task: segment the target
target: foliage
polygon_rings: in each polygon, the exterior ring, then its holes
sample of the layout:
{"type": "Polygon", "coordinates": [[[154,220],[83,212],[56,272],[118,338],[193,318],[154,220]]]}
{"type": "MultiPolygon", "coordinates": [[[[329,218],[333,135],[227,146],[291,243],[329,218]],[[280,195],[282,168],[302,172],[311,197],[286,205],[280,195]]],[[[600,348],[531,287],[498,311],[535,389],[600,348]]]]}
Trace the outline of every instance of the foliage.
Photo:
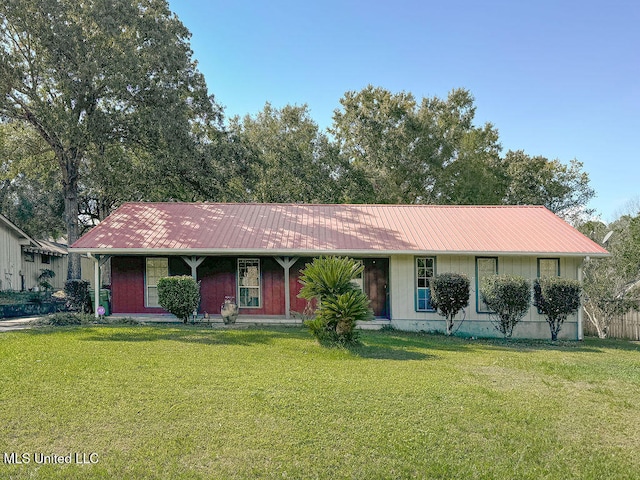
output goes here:
{"type": "Polygon", "coordinates": [[[576,280],[569,279],[558,277],[545,277],[534,280],[534,304],[545,317],[550,327],[551,339],[555,341],[560,330],[568,315],[574,314],[580,308],[581,284],[576,280]]]}
{"type": "Polygon", "coordinates": [[[302,270],[299,282],[303,285],[298,297],[310,300],[316,298],[321,300],[330,296],[337,296],[350,291],[356,288],[352,281],[364,272],[364,266],[355,260],[345,257],[328,256],[316,258],[302,270]]]}
{"type": "Polygon", "coordinates": [[[511,337],[515,326],[522,319],[529,309],[531,301],[531,284],[524,277],[505,275],[496,275],[483,278],[480,293],[482,299],[490,310],[490,317],[496,329],[506,338],[511,337]]]}
{"type": "Polygon", "coordinates": [[[504,166],[507,178],[507,187],[504,200],[506,204],[521,205],[543,205],[553,212],[569,221],[575,222],[582,216],[589,216],[594,211],[585,208],[586,204],[596,195],[594,189],[590,187],[588,174],[583,171],[583,164],[574,159],[568,166],[557,160],[550,161],[546,158],[541,156],[530,157],[523,150],[518,151],[508,151],[504,159],[504,166]]]}
{"type": "Polygon", "coordinates": [[[61,312],[42,317],[35,322],[36,325],[41,326],[64,326],[79,325],[89,323],[87,319],[90,318],[94,318],[89,314],[82,314],[70,312],[61,312]]]}
{"type": "Polygon", "coordinates": [[[82,313],[87,313],[91,311],[91,301],[89,291],[89,282],[77,279],[66,280],[64,290],[66,296],[67,308],[72,311],[82,313]]]}
{"type": "Polygon", "coordinates": [[[0,290],[0,305],[17,305],[26,303],[30,301],[34,294],[31,292],[7,291],[0,290]]]}
{"type": "Polygon", "coordinates": [[[65,230],[64,219],[64,200],[59,169],[55,162],[55,158],[49,146],[33,128],[27,125],[15,121],[0,123],[0,212],[34,238],[60,238],[65,230]]]}
{"type": "Polygon", "coordinates": [[[346,345],[353,344],[357,341],[358,333],[355,328],[358,321],[364,321],[369,320],[373,317],[366,294],[359,289],[355,289],[336,296],[330,295],[324,298],[320,303],[315,313],[316,318],[305,323],[313,334],[322,342],[334,343],[346,345]]]}
{"type": "Polygon", "coordinates": [[[640,215],[632,216],[624,215],[617,220],[608,225],[594,221],[587,222],[579,226],[580,231],[598,243],[602,242],[606,235],[611,232],[607,240],[606,246],[612,256],[605,258],[594,258],[585,262],[583,270],[584,277],[583,286],[585,294],[584,307],[586,318],[595,328],[600,338],[607,338],[610,325],[614,318],[622,316],[632,309],[637,309],[640,304],[640,215]]]}
{"type": "Polygon", "coordinates": [[[312,334],[322,342],[346,344],[352,344],[358,339],[355,329],[357,321],[366,321],[373,317],[368,298],[353,282],[364,271],[364,265],[352,259],[344,257],[321,257],[315,259],[302,270],[299,281],[303,286],[298,297],[310,300],[316,299],[318,303],[314,319],[305,322],[312,334]]]}
{"type": "Polygon", "coordinates": [[[159,302],[162,307],[186,323],[188,319],[198,308],[200,300],[200,284],[191,276],[184,276],[161,277],[157,284],[159,302]]]}
{"type": "MultiPolygon", "coordinates": [[[[218,112],[208,94],[204,80],[191,57],[188,31],[170,10],[165,0],[82,2],[67,0],[43,0],[35,3],[25,0],[7,0],[0,11],[0,116],[32,126],[48,145],[59,169],[65,205],[65,225],[69,245],[78,238],[79,191],[82,178],[94,165],[116,162],[119,166],[133,157],[142,164],[138,172],[173,172],[165,177],[168,184],[172,178],[189,178],[190,164],[195,164],[196,136],[218,119],[218,112]]],[[[75,253],[69,256],[69,278],[80,278],[80,260],[75,253]]]]}
{"type": "Polygon", "coordinates": [[[355,170],[359,172],[370,186],[365,192],[367,196],[364,200],[371,203],[495,203],[501,200],[494,192],[500,182],[500,177],[493,174],[499,162],[499,146],[497,132],[490,123],[477,128],[473,124],[475,112],[472,95],[465,89],[452,90],[445,101],[436,97],[423,99],[419,106],[412,94],[404,92],[395,94],[387,90],[370,85],[360,92],[348,91],[340,101],[342,109],[335,111],[332,132],[339,144],[340,149],[355,170]]]}
{"type": "Polygon", "coordinates": [[[437,310],[440,315],[445,317],[446,321],[446,334],[451,335],[454,323],[454,319],[458,312],[469,304],[470,292],[470,280],[466,275],[455,273],[443,273],[435,276],[432,283],[431,300],[431,305],[437,310]]]}
{"type": "Polygon", "coordinates": [[[337,175],[341,164],[339,154],[326,135],[320,132],[318,125],[311,118],[307,106],[286,106],[279,110],[267,103],[262,111],[253,117],[248,115],[242,119],[234,118],[231,123],[231,131],[246,145],[250,148],[252,154],[251,171],[247,179],[253,201],[266,202],[341,203],[340,179],[341,175],[337,175]]]}
{"type": "Polygon", "coordinates": [[[43,290],[48,291],[52,290],[53,286],[49,282],[49,280],[54,279],[56,275],[54,271],[49,269],[41,269],[41,273],[38,277],[39,285],[43,290]]]}
{"type": "Polygon", "coordinates": [[[63,326],[86,325],[104,324],[115,325],[139,325],[138,321],[130,317],[120,318],[100,317],[96,318],[94,315],[86,313],[63,312],[53,314],[44,316],[33,322],[37,326],[47,326],[58,327],[63,326]]]}

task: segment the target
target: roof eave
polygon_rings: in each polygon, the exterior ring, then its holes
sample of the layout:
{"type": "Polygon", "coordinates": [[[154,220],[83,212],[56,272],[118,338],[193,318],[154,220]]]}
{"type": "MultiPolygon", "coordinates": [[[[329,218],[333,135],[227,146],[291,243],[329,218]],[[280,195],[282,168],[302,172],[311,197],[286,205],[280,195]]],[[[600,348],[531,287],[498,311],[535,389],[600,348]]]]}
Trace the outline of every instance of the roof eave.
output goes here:
{"type": "Polygon", "coordinates": [[[258,249],[171,249],[161,248],[157,249],[139,248],[92,248],[74,247],[69,249],[69,253],[74,253],[98,255],[151,255],[155,256],[170,255],[193,255],[197,256],[230,255],[257,255],[280,256],[308,256],[331,255],[366,256],[418,255],[427,255],[431,256],[442,255],[483,256],[532,256],[592,258],[602,258],[609,257],[610,253],[598,252],[559,252],[537,251],[454,251],[410,250],[359,250],[337,249],[316,250],[308,249],[268,249],[264,248],[258,249]]]}

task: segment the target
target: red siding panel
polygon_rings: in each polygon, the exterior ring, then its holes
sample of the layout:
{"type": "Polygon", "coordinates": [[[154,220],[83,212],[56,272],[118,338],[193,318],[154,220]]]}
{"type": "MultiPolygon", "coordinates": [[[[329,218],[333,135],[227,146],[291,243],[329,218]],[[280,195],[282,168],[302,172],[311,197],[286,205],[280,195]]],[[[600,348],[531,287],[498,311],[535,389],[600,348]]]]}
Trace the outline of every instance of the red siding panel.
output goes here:
{"type": "Polygon", "coordinates": [[[124,256],[111,258],[112,278],[111,282],[112,308],[113,313],[166,313],[162,308],[145,308],[144,275],[145,264],[144,257],[134,257],[124,256]]]}
{"type": "Polygon", "coordinates": [[[300,275],[300,271],[305,268],[306,264],[312,262],[313,258],[301,258],[290,268],[290,309],[294,312],[303,313],[307,304],[307,300],[298,297],[302,286],[299,281],[300,275]]]}
{"type": "Polygon", "coordinates": [[[208,257],[198,268],[197,273],[201,288],[201,301],[200,310],[202,313],[206,312],[210,314],[219,314],[221,306],[226,296],[236,297],[236,259],[232,257],[208,257]]]}
{"type": "MultiPolygon", "coordinates": [[[[200,311],[218,315],[225,296],[237,297],[237,257],[208,257],[198,269],[198,278],[201,283],[201,304],[200,311]]],[[[284,315],[284,272],[281,266],[271,257],[260,257],[261,277],[261,308],[241,308],[239,313],[250,315],[284,315]]]]}

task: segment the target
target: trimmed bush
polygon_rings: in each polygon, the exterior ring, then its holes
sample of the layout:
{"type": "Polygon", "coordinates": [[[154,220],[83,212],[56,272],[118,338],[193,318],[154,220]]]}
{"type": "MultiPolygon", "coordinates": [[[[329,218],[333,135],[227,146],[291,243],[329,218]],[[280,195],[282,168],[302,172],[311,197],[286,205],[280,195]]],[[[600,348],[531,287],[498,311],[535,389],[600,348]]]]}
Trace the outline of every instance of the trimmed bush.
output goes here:
{"type": "Polygon", "coordinates": [[[91,301],[89,291],[89,282],[78,279],[65,281],[64,291],[66,296],[66,305],[69,310],[81,313],[91,313],[91,301]]]}
{"type": "Polygon", "coordinates": [[[555,341],[564,322],[568,316],[576,312],[580,306],[581,286],[579,281],[557,277],[543,277],[534,281],[534,304],[545,317],[550,327],[551,339],[555,341]]]}
{"type": "Polygon", "coordinates": [[[446,334],[451,335],[453,328],[455,316],[465,307],[469,305],[470,291],[470,282],[468,277],[464,274],[452,273],[445,273],[436,275],[432,283],[431,294],[431,304],[441,316],[445,317],[446,323],[446,334]]]}
{"type": "Polygon", "coordinates": [[[530,308],[531,298],[531,284],[524,277],[505,275],[496,275],[483,278],[480,293],[482,299],[488,307],[490,311],[490,318],[496,329],[506,338],[511,337],[515,326],[524,316],[530,308]]]}
{"type": "Polygon", "coordinates": [[[188,319],[198,308],[200,301],[200,285],[192,276],[173,276],[160,278],[157,284],[159,303],[163,308],[177,317],[187,324],[188,319]]]}
{"type": "Polygon", "coordinates": [[[315,311],[315,318],[305,321],[305,325],[309,328],[312,334],[322,343],[354,344],[357,340],[356,322],[373,319],[373,314],[369,306],[369,299],[353,282],[364,270],[363,265],[352,259],[344,257],[323,257],[315,259],[302,270],[299,282],[303,285],[299,297],[309,300],[317,299],[319,305],[315,311]]]}

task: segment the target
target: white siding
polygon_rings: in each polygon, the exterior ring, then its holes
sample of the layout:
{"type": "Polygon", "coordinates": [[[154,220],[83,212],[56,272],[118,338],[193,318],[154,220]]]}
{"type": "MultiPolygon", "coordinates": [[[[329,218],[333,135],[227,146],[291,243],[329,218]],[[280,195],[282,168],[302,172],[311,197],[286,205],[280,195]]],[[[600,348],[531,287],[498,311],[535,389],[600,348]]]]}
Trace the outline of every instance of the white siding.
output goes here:
{"type": "MultiPolygon", "coordinates": [[[[392,325],[397,329],[419,331],[445,331],[444,319],[435,312],[417,312],[415,306],[415,290],[414,267],[415,257],[411,255],[393,255],[390,260],[390,297],[392,325]]],[[[436,258],[436,274],[448,272],[463,273],[469,277],[471,285],[470,302],[464,313],[464,321],[459,331],[460,334],[472,336],[500,336],[491,323],[488,314],[477,313],[476,298],[477,298],[475,256],[439,255],[436,258]]],[[[525,257],[506,256],[498,258],[498,273],[522,276],[530,280],[537,278],[537,259],[546,257],[529,256],[525,257]]],[[[550,338],[549,327],[543,316],[538,314],[536,308],[532,305],[527,314],[514,330],[514,337],[533,338],[550,338]]],[[[582,264],[582,258],[560,258],[560,275],[566,278],[577,279],[578,266],[582,264]]],[[[577,339],[577,316],[575,315],[567,319],[560,333],[560,338],[577,339]]],[[[461,313],[456,320],[463,318],[461,313]]]]}
{"type": "Polygon", "coordinates": [[[19,238],[14,231],[9,229],[3,222],[0,222],[0,290],[20,290],[21,286],[20,272],[21,268],[21,243],[26,241],[19,238]]]}
{"type": "Polygon", "coordinates": [[[22,271],[24,276],[25,290],[31,290],[39,285],[38,277],[42,273],[42,269],[48,269],[54,271],[55,275],[53,279],[48,280],[54,289],[63,289],[67,276],[67,256],[50,256],[50,264],[42,264],[42,255],[38,253],[34,253],[34,262],[27,262],[23,254],[22,265],[22,271]]]}
{"type": "MultiPolygon", "coordinates": [[[[55,290],[64,289],[65,283],[67,279],[68,269],[68,258],[66,255],[61,257],[51,257],[51,264],[42,264],[40,254],[34,254],[34,262],[26,262],[23,255],[22,264],[23,266],[22,271],[25,276],[25,289],[31,289],[37,286],[39,282],[37,279],[40,274],[42,269],[46,268],[54,271],[56,275],[50,282],[55,290]]],[[[89,257],[81,256],[82,280],[87,280],[90,284],[90,288],[93,289],[94,279],[94,263],[89,257]]]]}

